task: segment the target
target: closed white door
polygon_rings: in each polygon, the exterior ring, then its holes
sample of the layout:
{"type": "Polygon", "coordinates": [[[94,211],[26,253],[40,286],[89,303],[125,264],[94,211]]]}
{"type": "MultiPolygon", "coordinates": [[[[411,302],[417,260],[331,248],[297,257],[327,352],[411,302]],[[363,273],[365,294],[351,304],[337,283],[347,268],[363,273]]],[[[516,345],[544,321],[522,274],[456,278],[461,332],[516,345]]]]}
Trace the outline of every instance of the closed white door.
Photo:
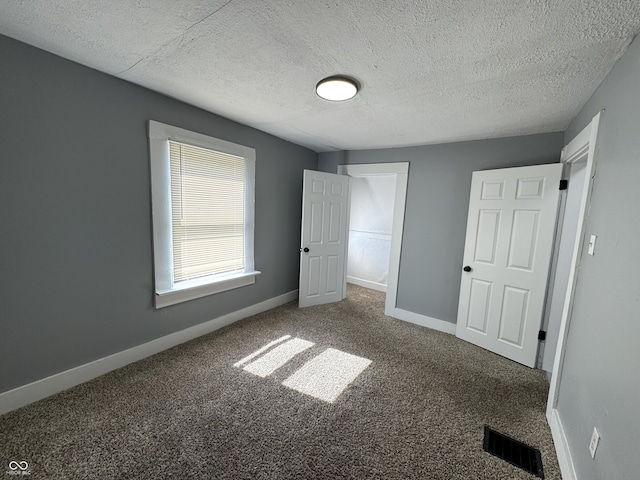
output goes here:
{"type": "Polygon", "coordinates": [[[535,366],[538,343],[538,334],[542,319],[558,211],[559,185],[562,174],[562,164],[543,165],[473,172],[456,332],[458,337],[530,367],[535,366]]]}
{"type": "Polygon", "coordinates": [[[345,271],[347,248],[347,236],[349,197],[349,176],[304,170],[300,263],[299,294],[299,306],[303,307],[336,302],[345,298],[346,292],[345,271]]]}

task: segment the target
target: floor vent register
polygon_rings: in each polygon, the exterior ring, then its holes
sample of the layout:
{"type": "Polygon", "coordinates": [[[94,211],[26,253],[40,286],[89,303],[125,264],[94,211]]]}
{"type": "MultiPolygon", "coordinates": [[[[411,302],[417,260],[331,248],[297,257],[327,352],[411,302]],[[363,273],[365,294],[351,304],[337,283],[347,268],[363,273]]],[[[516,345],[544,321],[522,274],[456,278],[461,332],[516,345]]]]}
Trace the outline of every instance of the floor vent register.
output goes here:
{"type": "Polygon", "coordinates": [[[485,451],[514,465],[544,480],[544,476],[541,455],[539,450],[528,446],[523,443],[497,432],[485,425],[483,447],[485,451]]]}

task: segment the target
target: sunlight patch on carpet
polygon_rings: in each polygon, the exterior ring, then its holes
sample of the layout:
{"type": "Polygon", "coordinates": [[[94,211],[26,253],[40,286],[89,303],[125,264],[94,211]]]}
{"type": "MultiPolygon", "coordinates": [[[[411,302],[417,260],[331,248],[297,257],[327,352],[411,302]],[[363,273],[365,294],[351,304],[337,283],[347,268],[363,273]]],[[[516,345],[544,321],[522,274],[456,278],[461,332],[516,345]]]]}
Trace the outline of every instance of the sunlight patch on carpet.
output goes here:
{"type": "Polygon", "coordinates": [[[314,343],[298,338],[293,338],[278,346],[269,351],[261,357],[245,366],[244,370],[264,378],[274,372],[285,364],[298,354],[306,350],[314,345],[314,343]]]}
{"type": "Polygon", "coordinates": [[[276,345],[282,342],[291,338],[290,334],[284,336],[271,342],[252,353],[234,364],[234,367],[239,367],[243,365],[267,350],[276,345]]]}
{"type": "Polygon", "coordinates": [[[283,382],[283,385],[299,392],[330,403],[336,400],[339,396],[370,364],[371,360],[337,350],[329,348],[322,353],[310,360],[283,382]]]}

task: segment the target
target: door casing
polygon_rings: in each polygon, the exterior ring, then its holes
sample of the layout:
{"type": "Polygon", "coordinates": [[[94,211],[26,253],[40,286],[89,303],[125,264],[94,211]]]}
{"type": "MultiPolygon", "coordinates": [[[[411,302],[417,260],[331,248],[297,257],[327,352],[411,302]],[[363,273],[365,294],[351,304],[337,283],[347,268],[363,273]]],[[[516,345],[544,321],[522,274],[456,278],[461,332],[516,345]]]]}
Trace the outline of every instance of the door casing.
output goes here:
{"type": "MultiPolygon", "coordinates": [[[[595,157],[598,134],[602,114],[602,110],[593,117],[592,121],[570,142],[563,148],[561,159],[562,163],[573,163],[582,160],[586,154],[586,169],[578,218],[578,222],[564,304],[549,389],[546,414],[553,436],[556,445],[564,445],[564,436],[560,420],[556,409],[561,381],[566,345],[571,318],[575,289],[578,277],[582,247],[585,237],[587,217],[595,173],[595,157]]],[[[575,478],[570,453],[561,448],[558,452],[558,458],[563,476],[570,478],[575,478]]]]}

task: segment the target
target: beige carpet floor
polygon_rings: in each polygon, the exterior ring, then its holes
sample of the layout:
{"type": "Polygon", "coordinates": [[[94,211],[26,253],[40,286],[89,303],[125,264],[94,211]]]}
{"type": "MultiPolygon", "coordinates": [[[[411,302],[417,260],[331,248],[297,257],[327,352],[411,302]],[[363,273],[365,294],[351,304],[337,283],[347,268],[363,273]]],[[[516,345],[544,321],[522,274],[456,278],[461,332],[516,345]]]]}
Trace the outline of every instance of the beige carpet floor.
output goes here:
{"type": "Polygon", "coordinates": [[[536,477],[482,451],[483,426],[487,425],[541,450],[546,479],[561,478],[544,412],[548,387],[543,373],[517,364],[448,335],[387,317],[383,315],[384,294],[350,285],[347,300],[335,305],[298,309],[294,302],[245,320],[0,417],[0,475],[11,461],[27,461],[31,479],[444,479],[532,479],[536,477]],[[280,341],[250,358],[246,358],[275,340],[280,341]]]}

